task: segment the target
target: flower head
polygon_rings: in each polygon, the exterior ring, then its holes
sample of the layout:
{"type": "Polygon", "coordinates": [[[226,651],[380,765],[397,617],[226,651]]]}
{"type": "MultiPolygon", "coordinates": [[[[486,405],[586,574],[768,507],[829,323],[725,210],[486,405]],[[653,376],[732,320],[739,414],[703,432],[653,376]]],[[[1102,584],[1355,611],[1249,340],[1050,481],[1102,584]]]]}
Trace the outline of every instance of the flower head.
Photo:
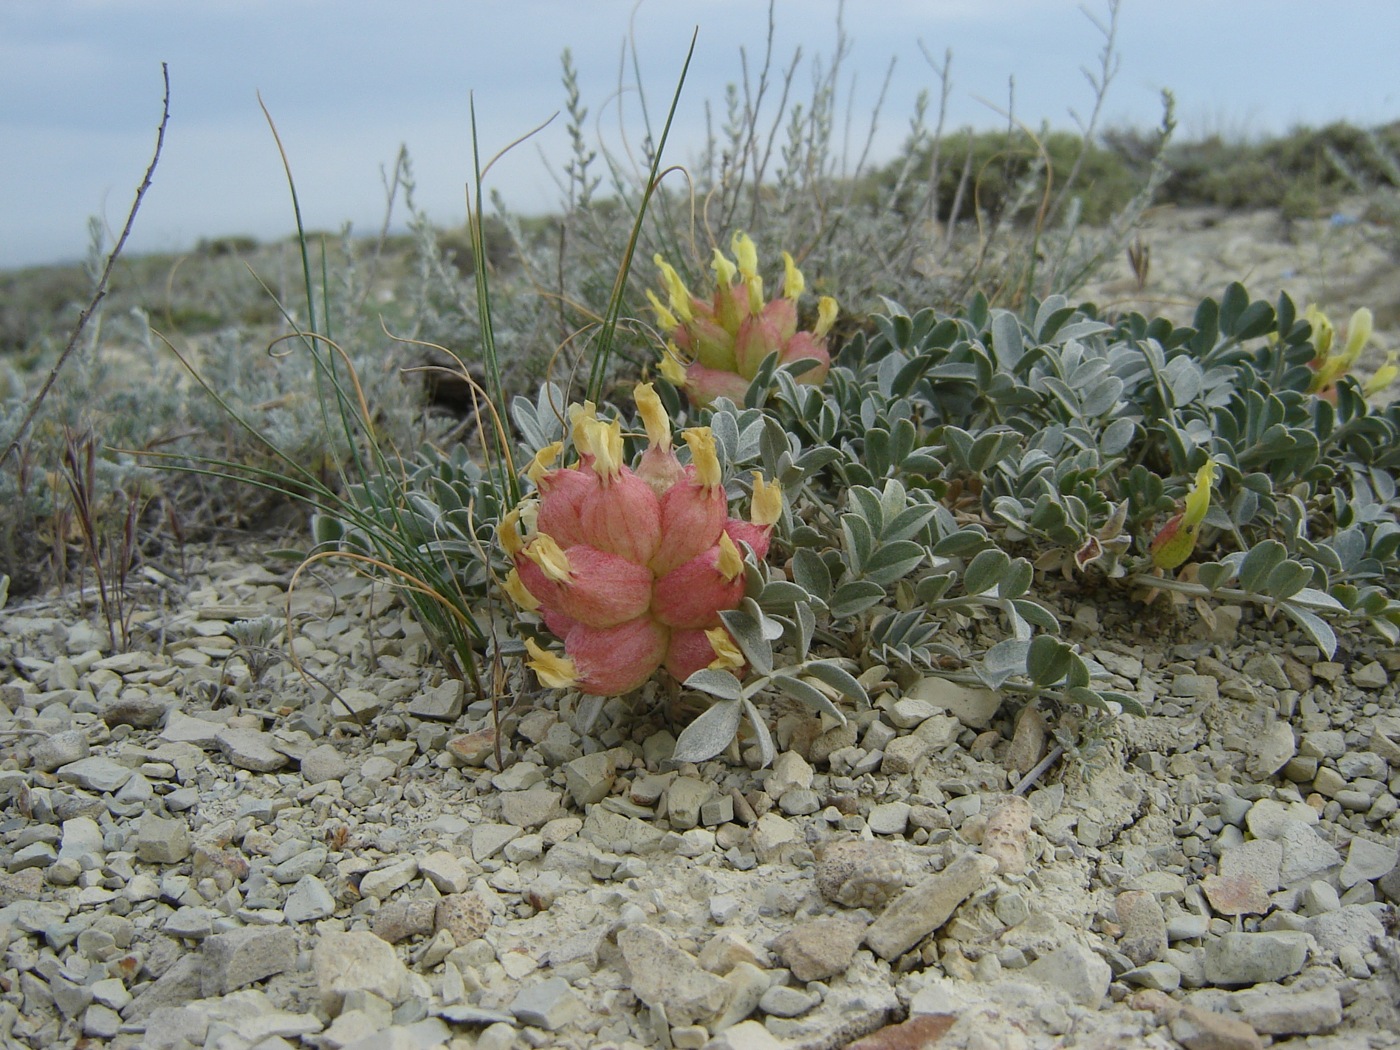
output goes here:
{"type": "MultiPolygon", "coordinates": [[[[634,395],[647,435],[647,446],[634,467],[625,461],[620,421],[600,421],[592,404],[571,408],[572,438],[580,459],[572,467],[556,468],[563,447],[551,446],[537,455],[525,473],[539,491],[502,517],[497,539],[514,564],[503,587],[518,609],[536,615],[563,644],[562,653],[527,640],[528,662],[545,685],[611,696],[637,688],[662,666],[683,679],[702,667],[737,670],[745,661],[720,621],[720,611],[737,607],[744,594],[743,541],[761,558],[766,554],[772,526],[782,515],[782,489],[755,472],[749,522],[731,517],[713,434],[704,426],[682,432],[691,461],[683,466],[675,452],[670,420],[653,388],[642,383],[634,395]]],[[[743,267],[751,263],[746,252],[736,252],[743,267]]]]}
{"type": "Polygon", "coordinates": [[[741,399],[766,356],[776,352],[782,365],[811,360],[811,366],[797,375],[798,382],[820,384],[831,367],[827,339],[838,310],[835,299],[824,297],[819,302],[817,323],[809,330],[799,330],[797,301],[805,289],[805,280],[789,253],[783,252],[784,273],[781,296],[768,300],[758,266],[758,249],[748,234],[736,231],[731,240],[732,261],[716,248],[711,263],[717,285],[713,297],[706,301],[692,295],[674,268],[659,255],[654,257],[667,298],[665,303],[653,292],[647,293],[658,323],[667,335],[667,349],[660,366],[662,376],[685,391],[694,404],[706,404],[720,396],[741,399]]]}

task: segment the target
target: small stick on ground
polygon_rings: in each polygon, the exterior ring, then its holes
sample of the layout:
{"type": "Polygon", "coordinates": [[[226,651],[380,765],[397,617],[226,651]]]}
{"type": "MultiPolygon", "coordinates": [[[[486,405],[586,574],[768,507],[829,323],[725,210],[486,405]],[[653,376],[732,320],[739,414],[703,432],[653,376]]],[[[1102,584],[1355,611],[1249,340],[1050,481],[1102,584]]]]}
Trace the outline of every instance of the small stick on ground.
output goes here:
{"type": "Polygon", "coordinates": [[[1063,755],[1066,749],[1061,745],[1056,745],[1053,749],[1016,784],[1011,793],[1014,796],[1024,795],[1048,769],[1052,767],[1063,755]]]}

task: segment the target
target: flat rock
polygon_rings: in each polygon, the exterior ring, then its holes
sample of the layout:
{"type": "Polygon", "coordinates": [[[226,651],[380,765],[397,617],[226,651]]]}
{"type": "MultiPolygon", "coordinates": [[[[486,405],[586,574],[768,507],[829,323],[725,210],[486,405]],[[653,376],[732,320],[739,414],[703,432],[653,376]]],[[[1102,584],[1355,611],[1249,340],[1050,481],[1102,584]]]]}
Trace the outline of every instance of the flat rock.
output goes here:
{"type": "Polygon", "coordinates": [[[674,1025],[687,1025],[707,1022],[724,1008],[729,987],[723,979],[701,968],[694,957],[676,945],[667,934],[647,924],[638,923],[624,928],[617,934],[617,943],[630,974],[629,987],[638,999],[650,1006],[663,1008],[668,1021],[674,1025]]]}
{"type": "Polygon", "coordinates": [[[1110,965],[1087,947],[1074,940],[1035,960],[1025,971],[1026,978],[1062,991],[1072,1002],[1091,1009],[1097,1009],[1107,994],[1112,975],[1110,965]]]}
{"type": "Polygon", "coordinates": [[[260,980],[295,969],[298,947],[295,931],[286,926],[247,927],[211,936],[203,942],[202,992],[205,997],[222,996],[260,980]]]}
{"type": "Polygon", "coordinates": [[[91,752],[87,734],[81,730],[66,730],[42,737],[34,742],[30,749],[30,759],[34,768],[44,772],[50,772],[66,765],[88,758],[91,752]]]}
{"type": "Polygon", "coordinates": [[[1174,1015],[1169,1022],[1169,1029],[1173,1038],[1187,1050],[1262,1050],[1263,1044],[1255,1030],[1242,1019],[1188,1005],[1174,1015]]]}
{"type": "Polygon", "coordinates": [[[312,952],[312,963],[322,1003],[333,1017],[340,1012],[347,994],[354,992],[367,992],[391,1003],[398,1002],[408,985],[409,974],[392,946],[368,931],[323,932],[312,952]]]}
{"type": "Polygon", "coordinates": [[[1250,915],[1261,915],[1267,913],[1271,906],[1269,895],[1256,877],[1250,873],[1230,875],[1209,875],[1202,880],[1201,885],[1212,908],[1218,914],[1227,916],[1250,915]]]}
{"type": "Polygon", "coordinates": [[[275,772],[288,764],[289,758],[274,746],[275,739],[271,734],[259,730],[239,728],[222,728],[215,735],[215,744],[232,765],[255,772],[275,772]]]}
{"type": "Polygon", "coordinates": [[[117,791],[134,775],[132,769],[104,756],[94,755],[65,764],[57,769],[57,775],[60,779],[88,790],[106,794],[117,791]]]}
{"type": "Polygon", "coordinates": [[[1373,942],[1384,938],[1385,932],[1379,918],[1366,906],[1353,904],[1308,919],[1304,927],[1305,931],[1313,937],[1321,947],[1335,953],[1339,953],[1349,948],[1363,953],[1372,950],[1373,942]]]}
{"type": "Polygon", "coordinates": [[[866,931],[865,941],[877,955],[887,960],[898,957],[945,923],[964,900],[981,887],[995,870],[997,862],[979,854],[965,853],[953,860],[943,872],[927,876],[893,900],[866,931]]]}
{"type": "Polygon", "coordinates": [[[1320,836],[1315,828],[1298,821],[1288,821],[1280,827],[1277,838],[1282,847],[1280,874],[1280,884],[1287,887],[1296,886],[1340,865],[1341,857],[1337,850],[1320,836]]]}
{"type": "Polygon", "coordinates": [[[1343,888],[1349,888],[1363,881],[1375,881],[1390,872],[1400,860],[1400,853],[1395,845],[1376,842],[1356,836],[1352,841],[1347,853],[1346,861],[1339,875],[1339,880],[1343,888]]]}
{"type": "Polygon", "coordinates": [[[300,774],[307,784],[317,784],[325,782],[342,780],[353,770],[352,762],[332,744],[321,744],[307,750],[302,756],[300,763],[300,774]]]}
{"type": "Polygon", "coordinates": [[[1247,876],[1253,878],[1264,893],[1272,893],[1279,888],[1283,854],[1283,844],[1270,839],[1253,839],[1227,849],[1221,854],[1219,875],[1226,877],[1247,876]]]}
{"type": "Polygon", "coordinates": [[[845,972],[859,947],[866,931],[864,924],[850,919],[831,917],[825,917],[798,924],[783,933],[770,944],[771,950],[779,957],[798,980],[805,982],[827,980],[845,972]]]}
{"type": "Polygon", "coordinates": [[[1145,891],[1128,890],[1119,894],[1115,901],[1115,914],[1123,931],[1119,941],[1119,949],[1138,967],[1161,958],[1168,946],[1165,916],[1156,896],[1145,891]]]}
{"type": "Polygon", "coordinates": [[[965,686],[937,676],[928,676],[921,679],[905,692],[906,697],[927,701],[940,711],[944,711],[958,718],[963,725],[977,729],[986,729],[1001,707],[1001,698],[996,692],[983,688],[965,686]]]}
{"type": "Polygon", "coordinates": [[[558,1030],[584,1013],[584,1006],[565,979],[557,976],[535,984],[529,985],[520,991],[511,1003],[509,1009],[519,1023],[552,1032],[558,1030]]]}
{"type": "Polygon", "coordinates": [[[1230,932],[1207,944],[1205,954],[1206,979],[1212,984],[1228,987],[1279,981],[1300,971],[1307,961],[1309,935],[1300,931],[1272,931],[1268,932],[1230,932]]]}
{"type": "Polygon", "coordinates": [[[1257,1033],[1273,1036],[1312,1035],[1330,1031],[1342,1022],[1343,1006],[1339,989],[1334,984],[1305,990],[1291,987],[1268,986],[1236,992],[1231,997],[1231,1005],[1257,1033]]]}

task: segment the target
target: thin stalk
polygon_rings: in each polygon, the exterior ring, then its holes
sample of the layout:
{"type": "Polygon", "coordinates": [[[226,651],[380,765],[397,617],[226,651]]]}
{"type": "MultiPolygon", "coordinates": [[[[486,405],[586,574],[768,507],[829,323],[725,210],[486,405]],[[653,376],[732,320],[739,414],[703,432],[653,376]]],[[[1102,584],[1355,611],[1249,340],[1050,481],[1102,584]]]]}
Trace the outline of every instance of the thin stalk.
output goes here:
{"type": "Polygon", "coordinates": [[[698,27],[694,32],[653,157],[647,181],[616,278],[594,348],[586,397],[596,403],[601,400],[602,390],[622,308],[626,283],[649,203],[660,182],[662,156],[675,116],[698,36],[698,27]]]}

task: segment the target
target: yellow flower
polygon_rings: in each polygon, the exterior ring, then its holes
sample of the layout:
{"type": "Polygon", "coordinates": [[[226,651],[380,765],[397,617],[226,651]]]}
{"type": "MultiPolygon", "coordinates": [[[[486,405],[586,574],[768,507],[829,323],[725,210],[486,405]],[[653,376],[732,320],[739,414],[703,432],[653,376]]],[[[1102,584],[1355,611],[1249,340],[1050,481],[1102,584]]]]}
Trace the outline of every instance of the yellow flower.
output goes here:
{"type": "Polygon", "coordinates": [[[1363,392],[1365,396],[1373,396],[1385,390],[1400,374],[1400,351],[1390,351],[1387,356],[1386,361],[1363,386],[1363,392]]]}
{"type": "Polygon", "coordinates": [[[1346,343],[1340,353],[1331,353],[1336,331],[1323,313],[1311,304],[1304,316],[1313,324],[1314,342],[1317,354],[1312,364],[1315,370],[1308,392],[1319,393],[1327,391],[1355,365],[1373,331],[1373,317],[1371,311],[1364,307],[1355,311],[1348,326],[1346,343]]]}
{"type": "Polygon", "coordinates": [[[1168,520],[1151,542],[1149,549],[1154,564],[1158,569],[1171,570],[1183,564],[1194,551],[1201,527],[1208,509],[1216,469],[1213,460],[1208,459],[1198,471],[1194,485],[1187,492],[1182,511],[1168,520]]]}

